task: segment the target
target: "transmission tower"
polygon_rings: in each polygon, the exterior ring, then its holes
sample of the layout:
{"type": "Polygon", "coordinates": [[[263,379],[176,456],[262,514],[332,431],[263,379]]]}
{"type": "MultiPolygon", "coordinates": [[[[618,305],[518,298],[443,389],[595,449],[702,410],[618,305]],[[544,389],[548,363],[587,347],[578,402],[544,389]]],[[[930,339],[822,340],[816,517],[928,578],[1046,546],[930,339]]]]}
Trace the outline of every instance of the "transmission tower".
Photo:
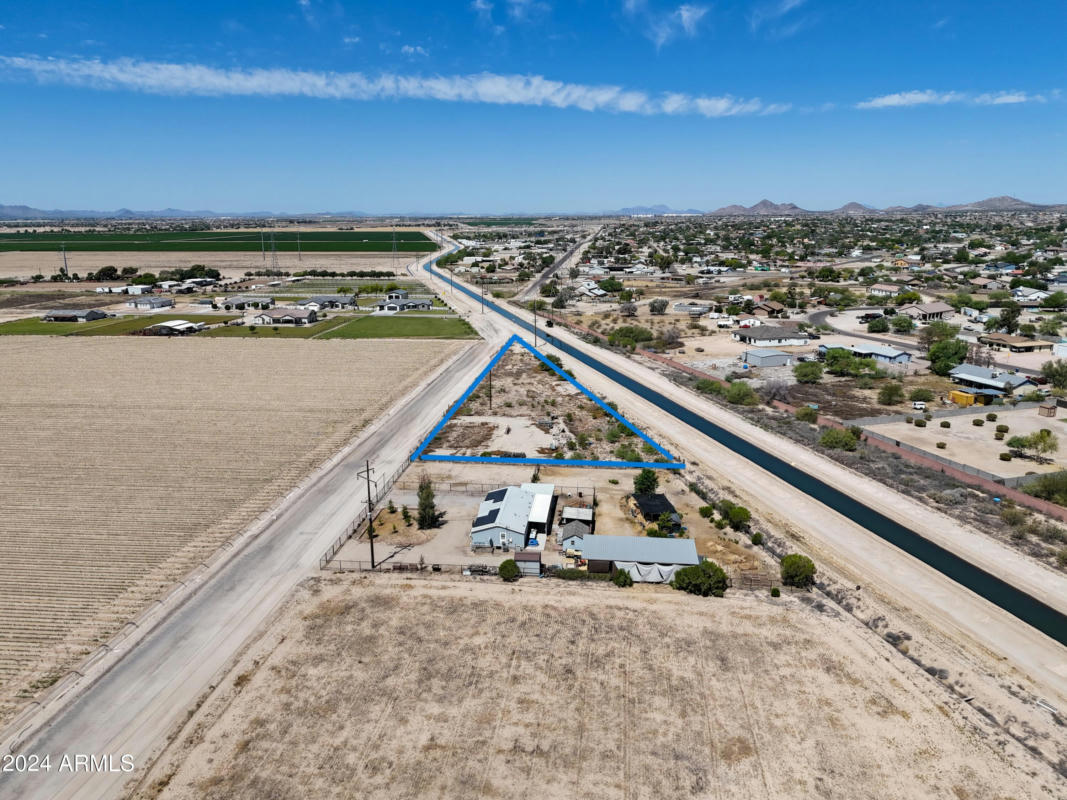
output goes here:
{"type": "Polygon", "coordinates": [[[275,221],[271,220],[271,227],[270,239],[271,251],[271,272],[276,275],[279,270],[275,236],[275,221]]]}
{"type": "Polygon", "coordinates": [[[392,242],[391,265],[391,270],[395,276],[396,275],[399,261],[399,258],[395,220],[392,227],[392,242]]]}

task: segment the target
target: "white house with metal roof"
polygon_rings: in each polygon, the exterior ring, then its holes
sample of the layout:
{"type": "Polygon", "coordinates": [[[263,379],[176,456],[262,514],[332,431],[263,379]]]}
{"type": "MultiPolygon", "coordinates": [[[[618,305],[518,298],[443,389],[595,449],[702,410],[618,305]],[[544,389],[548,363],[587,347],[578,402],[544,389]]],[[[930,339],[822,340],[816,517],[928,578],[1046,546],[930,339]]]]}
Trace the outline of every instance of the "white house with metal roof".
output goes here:
{"type": "Polygon", "coordinates": [[[524,550],[535,538],[548,534],[553,508],[555,487],[551,484],[539,484],[527,483],[520,486],[503,487],[489,492],[479,507],[478,514],[472,525],[470,535],[472,547],[497,547],[508,550],[524,550]]]}

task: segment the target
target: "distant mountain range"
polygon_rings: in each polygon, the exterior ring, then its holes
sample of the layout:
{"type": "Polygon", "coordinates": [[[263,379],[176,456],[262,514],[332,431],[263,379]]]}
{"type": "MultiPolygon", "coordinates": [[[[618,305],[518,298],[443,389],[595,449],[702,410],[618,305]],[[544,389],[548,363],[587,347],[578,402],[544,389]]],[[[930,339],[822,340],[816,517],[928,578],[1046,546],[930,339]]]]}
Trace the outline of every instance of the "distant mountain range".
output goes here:
{"type": "MultiPolygon", "coordinates": [[[[775,203],[766,199],[748,207],[736,204],[709,211],[694,209],[675,210],[666,205],[636,206],[591,214],[586,212],[554,212],[537,216],[637,216],[704,215],[718,217],[761,217],[823,215],[844,216],[878,216],[929,213],[1038,211],[1043,210],[1067,212],[1067,204],[1045,205],[1031,203],[1008,196],[999,196],[975,202],[955,205],[931,205],[895,206],[879,209],[853,201],[833,210],[806,210],[793,203],[775,203]]],[[[170,208],[153,211],[137,211],[123,208],[115,211],[73,210],[44,210],[21,205],[0,205],[0,220],[34,220],[181,219],[258,218],[356,218],[409,216],[414,217],[487,216],[467,213],[459,214],[425,213],[401,215],[374,214],[357,211],[290,213],[261,211],[239,212],[194,211],[170,208]]],[[[514,212],[508,216],[532,216],[521,212],[514,212]]]]}
{"type": "Polygon", "coordinates": [[[1000,212],[1048,210],[1067,211],[1067,204],[1043,205],[1026,202],[1010,196],[999,196],[975,202],[947,206],[923,204],[911,206],[896,206],[880,209],[853,201],[833,210],[806,210],[793,203],[776,203],[765,199],[749,207],[734,204],[703,212],[690,209],[684,211],[671,209],[662,205],[621,209],[605,214],[617,216],[653,214],[657,215],[678,214],[702,214],[710,216],[733,216],[756,217],[818,215],[851,216],[879,216],[899,214],[950,212],[1000,212]]]}

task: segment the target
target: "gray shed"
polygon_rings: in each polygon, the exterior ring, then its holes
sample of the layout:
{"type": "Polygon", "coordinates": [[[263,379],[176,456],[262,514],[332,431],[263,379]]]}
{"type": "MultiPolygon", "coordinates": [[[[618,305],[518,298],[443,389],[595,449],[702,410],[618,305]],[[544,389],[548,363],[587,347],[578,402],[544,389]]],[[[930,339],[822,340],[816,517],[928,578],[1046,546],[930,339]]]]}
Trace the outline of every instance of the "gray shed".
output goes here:
{"type": "Polygon", "coordinates": [[[792,355],[780,350],[769,348],[753,348],[745,351],[744,356],[744,362],[753,367],[771,367],[788,366],[792,365],[792,355]]]}
{"type": "Polygon", "coordinates": [[[541,553],[538,551],[521,551],[514,554],[514,559],[520,571],[521,575],[526,576],[539,577],[541,573],[541,553]]]}

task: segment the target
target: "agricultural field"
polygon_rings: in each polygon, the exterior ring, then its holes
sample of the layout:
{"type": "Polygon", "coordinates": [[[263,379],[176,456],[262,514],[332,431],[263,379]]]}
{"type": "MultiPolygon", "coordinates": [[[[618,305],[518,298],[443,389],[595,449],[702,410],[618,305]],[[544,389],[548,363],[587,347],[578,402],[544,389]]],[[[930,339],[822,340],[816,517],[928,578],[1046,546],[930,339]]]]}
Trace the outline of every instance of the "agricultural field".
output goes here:
{"type": "Polygon", "coordinates": [[[165,321],[182,320],[209,325],[215,325],[239,318],[240,315],[228,314],[156,314],[154,315],[132,315],[81,322],[46,322],[39,318],[24,319],[0,324],[0,335],[45,335],[80,336],[118,336],[128,334],[165,321]]]}
{"type": "MultiPolygon", "coordinates": [[[[388,252],[393,249],[394,233],[387,231],[288,231],[267,232],[244,230],[238,231],[145,232],[141,233],[98,232],[0,233],[0,252],[15,251],[43,251],[54,252],[64,248],[67,252],[94,251],[120,252],[125,251],[171,252],[195,251],[208,252],[259,252],[273,248],[280,252],[388,252]]],[[[404,230],[395,232],[396,249],[401,252],[432,252],[437,246],[424,234],[417,231],[404,230]]]]}
{"type": "Polygon", "coordinates": [[[0,337],[0,361],[5,367],[0,393],[0,549],[0,724],[37,691],[52,683],[229,538],[239,533],[439,364],[464,346],[457,342],[336,342],[314,347],[284,340],[267,345],[190,337],[166,340],[146,337],[0,337]],[[382,363],[391,365],[391,380],[378,380],[382,363]]]}
{"type": "Polygon", "coordinates": [[[467,321],[456,317],[439,317],[431,315],[410,316],[400,315],[367,316],[356,319],[341,327],[331,330],[319,337],[323,339],[376,339],[405,338],[460,339],[477,338],[477,334],[467,321]]]}
{"type": "Polygon", "coordinates": [[[293,798],[526,798],[621,797],[868,798],[893,799],[1047,797],[1040,779],[1030,775],[1028,759],[979,730],[978,714],[965,705],[947,707],[933,680],[874,634],[824,605],[801,602],[806,597],[733,594],[719,600],[682,595],[664,587],[581,587],[568,582],[522,579],[517,586],[486,580],[370,578],[348,574],[313,580],[299,588],[276,623],[229,674],[133,796],[159,800],[293,798]]]}

